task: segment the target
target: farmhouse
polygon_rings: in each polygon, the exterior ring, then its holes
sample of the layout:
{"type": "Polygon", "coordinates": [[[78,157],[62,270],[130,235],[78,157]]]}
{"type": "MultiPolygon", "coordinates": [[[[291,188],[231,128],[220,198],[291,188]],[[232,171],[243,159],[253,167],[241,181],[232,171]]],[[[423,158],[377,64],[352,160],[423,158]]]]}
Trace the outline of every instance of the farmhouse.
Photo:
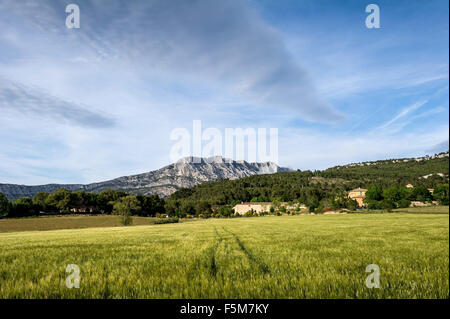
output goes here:
{"type": "Polygon", "coordinates": [[[426,202],[416,201],[411,201],[410,206],[411,207],[423,207],[434,206],[439,205],[439,202],[437,201],[426,202]]]}
{"type": "MultiPolygon", "coordinates": [[[[233,207],[235,213],[242,215],[252,210],[257,213],[265,212],[269,212],[271,207],[273,206],[272,202],[243,202],[239,204],[238,204],[233,207]]],[[[284,206],[288,211],[293,211],[297,209],[304,209],[308,208],[305,205],[301,204],[295,204],[289,205],[289,203],[285,202],[281,202],[276,206],[280,207],[284,206]]]]}
{"type": "Polygon", "coordinates": [[[265,212],[269,212],[270,208],[272,204],[271,202],[243,202],[239,204],[238,204],[233,207],[235,213],[242,215],[252,210],[257,213],[265,212]]]}
{"type": "Polygon", "coordinates": [[[95,208],[91,206],[85,206],[87,207],[82,206],[84,207],[70,208],[70,212],[75,213],[93,213],[95,209],[95,208]]]}
{"type": "Polygon", "coordinates": [[[349,190],[348,196],[349,198],[357,201],[357,202],[360,207],[364,206],[364,202],[363,201],[365,197],[365,193],[367,192],[367,189],[358,188],[350,191],[349,190]]]}

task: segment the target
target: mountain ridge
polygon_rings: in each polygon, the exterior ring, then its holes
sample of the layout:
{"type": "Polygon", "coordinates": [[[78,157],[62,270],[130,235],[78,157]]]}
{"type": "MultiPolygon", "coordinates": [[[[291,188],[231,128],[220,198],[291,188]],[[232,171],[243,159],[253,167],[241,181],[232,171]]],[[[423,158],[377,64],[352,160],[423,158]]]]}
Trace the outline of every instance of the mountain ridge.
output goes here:
{"type": "Polygon", "coordinates": [[[180,188],[191,187],[204,182],[222,179],[234,179],[259,174],[269,174],[280,172],[290,171],[290,169],[281,167],[272,162],[253,163],[249,163],[245,161],[236,161],[218,156],[206,158],[194,157],[190,156],[182,158],[176,162],[165,166],[159,169],[143,173],[133,175],[123,176],[106,181],[86,184],[54,184],[36,185],[32,186],[13,184],[0,184],[0,192],[10,199],[26,196],[31,197],[40,192],[51,192],[59,188],[65,188],[71,191],[80,191],[93,192],[97,193],[109,189],[125,191],[136,195],[140,194],[145,195],[155,194],[165,198],[180,188]]]}

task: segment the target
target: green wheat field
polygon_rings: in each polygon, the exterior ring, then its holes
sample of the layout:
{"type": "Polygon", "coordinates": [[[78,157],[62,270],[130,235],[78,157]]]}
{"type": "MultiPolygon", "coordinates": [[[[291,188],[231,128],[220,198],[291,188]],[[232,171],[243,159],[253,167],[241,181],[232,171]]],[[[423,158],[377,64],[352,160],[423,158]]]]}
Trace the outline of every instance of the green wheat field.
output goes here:
{"type": "Polygon", "coordinates": [[[0,233],[0,298],[449,298],[449,217],[447,206],[442,212],[410,211],[379,214],[315,215],[200,220],[175,224],[52,230],[42,231],[12,231],[0,233]],[[366,268],[371,263],[380,267],[380,288],[366,288],[366,268]],[[77,264],[80,270],[80,288],[66,288],[67,264],[77,264]]]}

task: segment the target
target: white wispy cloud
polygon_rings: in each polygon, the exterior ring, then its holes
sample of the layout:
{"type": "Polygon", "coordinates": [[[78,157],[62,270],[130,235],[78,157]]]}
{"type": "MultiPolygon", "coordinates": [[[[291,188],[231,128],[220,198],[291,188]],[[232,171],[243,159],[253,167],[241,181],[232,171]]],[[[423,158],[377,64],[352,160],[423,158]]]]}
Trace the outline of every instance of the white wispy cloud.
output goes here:
{"type": "Polygon", "coordinates": [[[420,108],[428,102],[426,99],[425,101],[423,101],[417,102],[410,106],[406,107],[399,112],[396,116],[379,127],[379,129],[385,129],[393,124],[399,120],[407,116],[420,108]]]}
{"type": "Polygon", "coordinates": [[[51,117],[59,121],[65,122],[71,125],[82,126],[86,126],[98,128],[112,127],[115,123],[112,119],[88,109],[88,107],[79,105],[77,103],[65,100],[61,98],[53,96],[41,90],[3,79],[0,76],[0,110],[10,109],[15,111],[22,116],[27,116],[31,115],[41,117],[51,117]]]}

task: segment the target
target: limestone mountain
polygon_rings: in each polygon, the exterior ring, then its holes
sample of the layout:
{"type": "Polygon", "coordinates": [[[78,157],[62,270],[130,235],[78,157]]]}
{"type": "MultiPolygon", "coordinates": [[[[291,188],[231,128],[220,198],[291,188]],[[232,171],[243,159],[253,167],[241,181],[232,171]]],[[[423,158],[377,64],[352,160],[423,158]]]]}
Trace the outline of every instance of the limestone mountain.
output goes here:
{"type": "Polygon", "coordinates": [[[0,191],[10,199],[26,196],[31,197],[40,192],[51,192],[59,188],[65,188],[72,191],[82,190],[88,192],[93,192],[97,193],[108,189],[117,190],[122,190],[134,194],[146,194],[144,195],[156,194],[162,197],[167,197],[178,189],[185,187],[191,187],[207,181],[213,181],[221,179],[234,179],[259,174],[272,174],[272,173],[289,171],[289,169],[280,167],[273,162],[255,163],[249,163],[245,161],[234,161],[218,157],[205,158],[187,157],[174,163],[157,170],[140,174],[120,177],[112,180],[84,185],[82,184],[52,184],[33,186],[10,184],[0,184],[0,191]]]}

